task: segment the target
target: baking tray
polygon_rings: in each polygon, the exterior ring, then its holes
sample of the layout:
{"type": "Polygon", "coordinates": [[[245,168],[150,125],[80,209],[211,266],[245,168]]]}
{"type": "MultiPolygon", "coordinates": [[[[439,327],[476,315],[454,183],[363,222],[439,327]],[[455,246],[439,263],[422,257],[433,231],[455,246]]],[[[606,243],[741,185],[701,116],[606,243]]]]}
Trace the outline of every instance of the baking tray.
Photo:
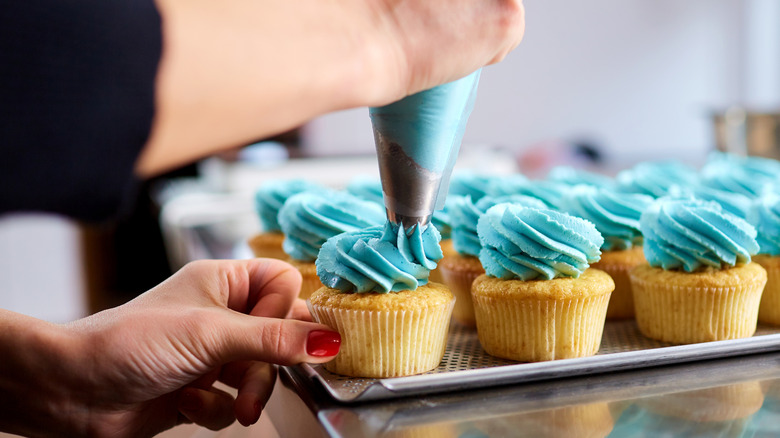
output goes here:
{"type": "Polygon", "coordinates": [[[754,336],[749,338],[682,345],[673,345],[646,338],[639,331],[634,320],[607,321],[598,354],[590,357],[531,363],[521,363],[489,356],[481,347],[475,330],[455,323],[451,326],[445,354],[439,367],[428,373],[405,377],[377,379],[347,377],[328,372],[320,365],[304,364],[293,367],[288,371],[298,374],[313,385],[319,386],[335,400],[344,403],[351,403],[430,394],[594,374],[750,354],[780,350],[780,327],[759,326],[754,336]]]}

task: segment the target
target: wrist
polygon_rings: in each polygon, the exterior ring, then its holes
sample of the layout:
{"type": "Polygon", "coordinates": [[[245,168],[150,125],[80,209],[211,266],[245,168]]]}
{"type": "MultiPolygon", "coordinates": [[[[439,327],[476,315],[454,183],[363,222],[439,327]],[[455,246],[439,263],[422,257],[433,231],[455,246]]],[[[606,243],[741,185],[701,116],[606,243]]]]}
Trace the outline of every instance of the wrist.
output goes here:
{"type": "Polygon", "coordinates": [[[60,326],[8,311],[0,310],[0,357],[4,357],[0,364],[0,404],[0,429],[27,436],[83,435],[82,425],[86,424],[86,412],[73,396],[77,393],[72,377],[75,371],[67,369],[77,362],[74,357],[79,349],[76,340],[60,326]]]}

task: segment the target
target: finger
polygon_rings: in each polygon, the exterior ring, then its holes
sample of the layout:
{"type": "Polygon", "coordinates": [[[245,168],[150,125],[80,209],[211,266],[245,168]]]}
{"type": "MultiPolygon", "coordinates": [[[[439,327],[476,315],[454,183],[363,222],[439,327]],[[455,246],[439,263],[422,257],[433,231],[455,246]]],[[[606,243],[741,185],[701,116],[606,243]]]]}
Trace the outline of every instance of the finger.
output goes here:
{"type": "Polygon", "coordinates": [[[304,362],[321,363],[329,360],[338,353],[341,343],[341,336],[326,325],[302,321],[257,317],[239,314],[234,312],[225,312],[223,321],[213,321],[220,325],[219,336],[212,337],[216,342],[209,347],[213,347],[212,354],[221,364],[241,360],[252,360],[283,365],[292,365],[304,362]]]}
{"type": "Polygon", "coordinates": [[[240,424],[248,426],[258,421],[262,411],[271,395],[276,378],[276,367],[270,364],[261,362],[253,362],[251,366],[247,368],[240,385],[237,397],[234,405],[235,415],[240,424]]]}
{"type": "Polygon", "coordinates": [[[191,387],[187,387],[180,391],[178,402],[179,412],[192,422],[212,430],[220,430],[230,425],[235,421],[235,417],[233,407],[234,401],[231,395],[223,391],[213,388],[206,390],[191,387]]]}
{"type": "Polygon", "coordinates": [[[196,379],[188,385],[197,388],[203,389],[207,389],[211,388],[215,381],[219,378],[221,371],[219,368],[215,368],[210,371],[196,379]]]}
{"type": "Polygon", "coordinates": [[[290,310],[286,316],[287,319],[293,319],[303,321],[312,321],[312,317],[309,310],[305,300],[300,299],[296,299],[293,304],[290,310]]]}
{"type": "Polygon", "coordinates": [[[287,315],[297,298],[302,281],[300,272],[291,265],[281,260],[265,259],[265,263],[250,265],[249,270],[249,314],[257,316],[283,318],[287,315]]]}

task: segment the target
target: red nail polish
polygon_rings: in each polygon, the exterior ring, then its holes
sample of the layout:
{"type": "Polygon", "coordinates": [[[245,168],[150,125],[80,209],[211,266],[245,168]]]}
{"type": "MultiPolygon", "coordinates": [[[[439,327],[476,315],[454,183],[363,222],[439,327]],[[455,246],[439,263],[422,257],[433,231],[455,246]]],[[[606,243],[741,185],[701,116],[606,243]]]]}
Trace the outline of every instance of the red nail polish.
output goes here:
{"type": "Polygon", "coordinates": [[[314,330],[309,333],[306,346],[306,350],[309,355],[317,357],[322,357],[333,356],[337,354],[340,348],[341,341],[341,337],[338,332],[323,330],[314,330]]]}

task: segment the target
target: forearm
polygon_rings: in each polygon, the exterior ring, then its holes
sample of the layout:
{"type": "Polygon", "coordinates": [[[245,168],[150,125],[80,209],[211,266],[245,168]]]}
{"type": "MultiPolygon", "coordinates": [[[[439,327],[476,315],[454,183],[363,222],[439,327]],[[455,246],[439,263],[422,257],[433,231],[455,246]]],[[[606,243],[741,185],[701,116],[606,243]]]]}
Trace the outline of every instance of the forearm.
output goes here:
{"type": "Polygon", "coordinates": [[[365,0],[310,0],[288,1],[264,0],[237,0],[232,2],[156,0],[163,19],[164,50],[157,80],[156,114],[151,138],[137,168],[141,174],[153,174],[163,168],[205,156],[219,148],[235,147],[300,125],[318,115],[331,111],[378,102],[396,94],[400,98],[403,93],[401,84],[394,90],[386,86],[387,80],[377,81],[369,66],[378,65],[372,58],[394,55],[379,53],[389,45],[376,42],[377,27],[382,25],[365,0]],[[375,83],[385,84],[382,90],[371,88],[375,83]]]}
{"type": "Polygon", "coordinates": [[[67,358],[75,347],[59,326],[12,312],[0,309],[0,430],[28,436],[68,436],[84,434],[76,425],[85,418],[86,413],[79,410],[73,400],[70,376],[67,369],[70,362],[67,358]]]}

